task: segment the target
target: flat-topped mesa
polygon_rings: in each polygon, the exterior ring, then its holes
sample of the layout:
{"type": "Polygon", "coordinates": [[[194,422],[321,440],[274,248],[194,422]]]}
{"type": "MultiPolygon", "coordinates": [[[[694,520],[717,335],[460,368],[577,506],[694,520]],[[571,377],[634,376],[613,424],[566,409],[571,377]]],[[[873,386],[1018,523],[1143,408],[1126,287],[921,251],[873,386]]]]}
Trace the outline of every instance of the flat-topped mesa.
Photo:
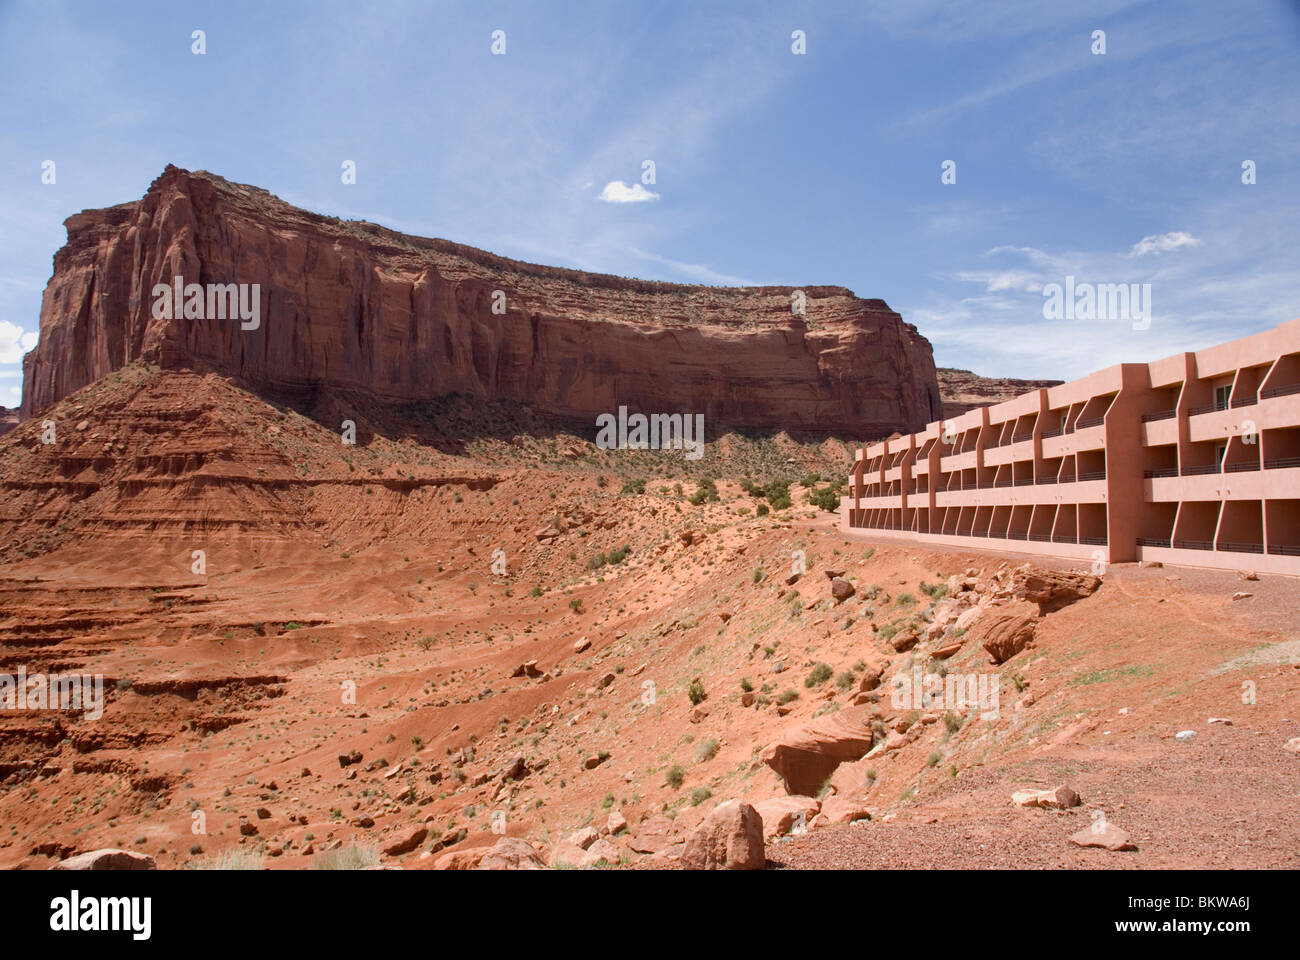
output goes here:
{"type": "Polygon", "coordinates": [[[792,287],[723,288],[644,281],[522,263],[448,241],[407,236],[375,225],[313,214],[287,204],[263,190],[168,166],[141,200],[67,218],[68,242],[57,254],[42,304],[39,345],[24,359],[23,419],[37,414],[70,393],[138,358],[172,369],[217,370],[266,395],[307,402],[323,391],[357,391],[386,402],[417,401],[453,393],[528,404],[544,414],[591,423],[623,404],[635,412],[704,413],[711,436],[719,426],[818,435],[871,437],[921,429],[942,412],[930,343],[880,300],[863,300],[841,287],[804,287],[806,314],[791,312],[792,287]],[[180,276],[186,284],[260,284],[260,324],[252,330],[235,318],[188,318],[178,304],[171,319],[157,308],[153,289],[180,276]]]}

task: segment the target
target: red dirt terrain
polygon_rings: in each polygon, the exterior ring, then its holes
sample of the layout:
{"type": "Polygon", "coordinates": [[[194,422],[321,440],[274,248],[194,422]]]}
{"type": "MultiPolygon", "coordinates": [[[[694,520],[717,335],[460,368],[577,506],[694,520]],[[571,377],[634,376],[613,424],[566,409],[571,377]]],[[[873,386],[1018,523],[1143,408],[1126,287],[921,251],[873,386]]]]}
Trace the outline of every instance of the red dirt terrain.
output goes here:
{"type": "Polygon", "coordinates": [[[671,868],[743,859],[735,844],[707,845],[719,829],[753,830],[741,799],[762,815],[758,865],[773,867],[1294,867],[1300,864],[1300,642],[1294,622],[1298,584],[1288,579],[1121,565],[1094,572],[989,553],[949,553],[847,537],[806,496],[847,469],[848,448],[724,435],[694,464],[675,452],[605,451],[525,412],[462,399],[392,408],[334,399],[300,410],[274,406],[218,375],[165,371],[135,363],[90,384],[0,438],[0,672],[102,674],[106,703],[98,719],[73,710],[0,709],[0,866],[41,870],[76,854],[114,847],[152,858],[160,868],[397,866],[406,869],[545,865],[671,868]],[[996,711],[896,700],[890,678],[920,672],[997,679],[996,711]],[[1077,846],[1071,835],[1110,837],[1122,829],[1134,850],[1077,846]],[[790,506],[744,482],[793,477],[790,506]],[[355,447],[340,440],[338,403],[358,422],[355,447]],[[1054,791],[1045,808],[1012,801],[1028,790],[1054,791]]]}

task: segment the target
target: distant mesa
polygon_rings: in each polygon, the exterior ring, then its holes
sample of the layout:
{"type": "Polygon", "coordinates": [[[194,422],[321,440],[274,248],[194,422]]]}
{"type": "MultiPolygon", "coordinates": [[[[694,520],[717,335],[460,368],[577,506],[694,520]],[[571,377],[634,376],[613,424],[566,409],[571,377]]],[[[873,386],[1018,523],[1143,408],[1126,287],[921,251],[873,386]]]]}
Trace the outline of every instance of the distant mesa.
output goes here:
{"type": "Polygon", "coordinates": [[[72,215],[42,303],[39,345],[24,359],[23,419],[133,361],[230,376],[247,388],[281,402],[311,404],[324,392],[342,392],[384,403],[409,403],[453,394],[523,404],[545,415],[587,423],[624,405],[646,412],[703,413],[712,437],[722,428],[868,438],[919,430],[944,412],[930,343],[883,302],[834,286],[724,288],[645,281],[524,263],[444,240],[407,236],[373,224],[318,215],[290,206],[262,189],[168,166],[141,200],[72,215]],[[262,321],[256,330],[242,329],[239,319],[155,318],[152,291],[179,276],[199,284],[260,284],[262,321]],[[806,314],[792,313],[792,292],[803,290],[806,314]]]}

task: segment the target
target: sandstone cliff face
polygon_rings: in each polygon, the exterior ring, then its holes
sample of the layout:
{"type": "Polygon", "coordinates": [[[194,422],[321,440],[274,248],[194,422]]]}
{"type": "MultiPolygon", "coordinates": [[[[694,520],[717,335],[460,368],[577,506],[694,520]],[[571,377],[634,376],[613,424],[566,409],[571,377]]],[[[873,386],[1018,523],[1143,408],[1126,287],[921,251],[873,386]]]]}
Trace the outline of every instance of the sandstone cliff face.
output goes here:
{"type": "Polygon", "coordinates": [[[880,300],[863,300],[841,287],[806,287],[807,316],[792,316],[789,287],[719,288],[640,281],[522,263],[445,241],[406,236],[368,223],[343,221],[299,210],[258,189],[169,166],[140,201],[68,217],[68,243],[55,255],[54,274],[44,294],[39,345],[25,359],[24,419],[132,360],[141,358],[170,369],[216,370],[268,395],[310,402],[322,391],[358,391],[387,402],[415,401],[452,393],[525,403],[546,414],[585,422],[625,404],[631,411],[704,413],[710,434],[719,426],[867,438],[918,429],[942,412],[930,344],[880,300]],[[236,319],[153,319],[153,289],[179,275],[187,282],[261,284],[261,327],[245,332],[236,319]],[[505,315],[493,313],[494,291],[505,292],[505,315]]]}
{"type": "Polygon", "coordinates": [[[0,435],[4,434],[15,427],[19,421],[18,414],[18,410],[0,407],[0,435]]]}
{"type": "Polygon", "coordinates": [[[1061,384],[1062,380],[1030,380],[1006,378],[989,378],[978,376],[970,371],[950,368],[938,368],[937,373],[938,383],[942,400],[942,417],[946,419],[955,417],[972,409],[1009,400],[1029,391],[1061,384]]]}

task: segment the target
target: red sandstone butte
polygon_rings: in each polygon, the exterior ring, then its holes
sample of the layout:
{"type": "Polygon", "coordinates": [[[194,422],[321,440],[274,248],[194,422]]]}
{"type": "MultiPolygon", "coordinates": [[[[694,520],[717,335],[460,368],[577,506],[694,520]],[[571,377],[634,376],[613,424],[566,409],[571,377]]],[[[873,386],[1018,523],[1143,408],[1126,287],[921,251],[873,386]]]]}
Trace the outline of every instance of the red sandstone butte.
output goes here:
{"type": "Polygon", "coordinates": [[[140,201],[72,215],[42,303],[39,345],[24,359],[23,419],[137,358],[171,369],[213,370],[280,399],[310,401],[318,391],[355,391],[384,402],[412,402],[452,393],[527,404],[548,415],[589,422],[624,403],[642,412],[704,413],[711,432],[718,426],[868,437],[921,429],[942,412],[930,343],[879,299],[864,300],[836,286],[721,288],[635,280],[518,262],[444,240],[410,237],[367,222],[345,221],[296,209],[263,190],[169,165],[140,201]],[[261,329],[245,332],[235,320],[153,319],[153,287],[180,275],[188,283],[258,283],[262,294],[261,329]],[[806,315],[792,315],[791,295],[796,288],[806,293],[806,315]],[[493,314],[494,290],[506,294],[505,315],[493,314]]]}

